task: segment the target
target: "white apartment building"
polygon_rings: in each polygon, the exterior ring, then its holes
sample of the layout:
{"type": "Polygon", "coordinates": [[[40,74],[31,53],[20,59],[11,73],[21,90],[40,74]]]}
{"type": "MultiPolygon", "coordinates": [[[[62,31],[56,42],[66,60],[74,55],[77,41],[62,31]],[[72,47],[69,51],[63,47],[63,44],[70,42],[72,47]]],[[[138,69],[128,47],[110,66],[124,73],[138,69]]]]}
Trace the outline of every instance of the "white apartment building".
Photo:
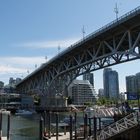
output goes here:
{"type": "Polygon", "coordinates": [[[88,80],[74,80],[70,86],[69,85],[68,93],[72,100],[72,104],[79,105],[83,105],[83,104],[88,102],[93,103],[96,101],[96,93],[93,86],[92,86],[88,80]]]}

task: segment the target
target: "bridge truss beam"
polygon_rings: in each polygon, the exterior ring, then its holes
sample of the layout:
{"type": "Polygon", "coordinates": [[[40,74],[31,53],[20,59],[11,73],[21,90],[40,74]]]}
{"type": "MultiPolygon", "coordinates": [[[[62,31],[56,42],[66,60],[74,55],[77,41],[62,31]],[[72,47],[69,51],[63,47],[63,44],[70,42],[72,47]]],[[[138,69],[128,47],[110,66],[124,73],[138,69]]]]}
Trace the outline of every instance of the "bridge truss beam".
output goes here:
{"type": "Polygon", "coordinates": [[[102,33],[97,36],[91,37],[88,39],[83,39],[77,46],[73,48],[69,47],[68,50],[71,50],[66,53],[62,54],[58,54],[58,58],[53,61],[50,64],[46,65],[36,73],[32,76],[26,79],[26,81],[16,87],[19,93],[33,93],[35,92],[44,95],[49,97],[47,98],[54,98],[55,94],[59,92],[65,96],[67,96],[67,92],[66,90],[70,83],[77,77],[87,72],[95,71],[103,68],[122,63],[140,58],[140,23],[134,24],[136,20],[140,20],[140,13],[139,15],[136,19],[131,21],[132,22],[131,24],[127,23],[122,23],[118,21],[117,24],[116,28],[110,28],[103,33],[102,33]]]}

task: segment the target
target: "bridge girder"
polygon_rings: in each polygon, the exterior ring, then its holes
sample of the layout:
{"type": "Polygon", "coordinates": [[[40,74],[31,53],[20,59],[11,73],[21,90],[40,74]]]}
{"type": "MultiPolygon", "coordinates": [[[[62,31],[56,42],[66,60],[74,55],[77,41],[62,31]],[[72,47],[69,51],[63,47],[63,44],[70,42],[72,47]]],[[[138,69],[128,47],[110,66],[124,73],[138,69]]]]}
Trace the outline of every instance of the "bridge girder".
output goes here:
{"type": "Polygon", "coordinates": [[[117,64],[136,59],[140,58],[140,32],[134,31],[136,30],[130,29],[132,30],[126,30],[119,34],[115,34],[112,36],[102,39],[99,40],[92,44],[93,43],[88,43],[83,44],[80,49],[73,54],[68,56],[64,59],[59,60],[58,62],[53,65],[50,66],[49,69],[43,70],[43,71],[39,73],[27,82],[23,88],[25,93],[29,91],[31,91],[31,89],[41,91],[42,93],[47,91],[47,88],[55,83],[56,84],[61,79],[65,80],[65,84],[67,81],[67,86],[74,79],[78,76],[88,71],[94,71],[106,67],[117,64]]]}
{"type": "MultiPolygon", "coordinates": [[[[113,26],[107,30],[106,28],[104,33],[102,33],[97,36],[92,36],[87,39],[84,39],[80,42],[79,43],[77,47],[73,47],[73,46],[68,48],[68,53],[63,53],[58,55],[56,59],[47,65],[46,65],[32,76],[28,78],[20,84],[17,87],[19,93],[31,93],[36,92],[40,94],[44,94],[47,96],[55,96],[56,92],[60,92],[64,91],[69,84],[77,77],[87,72],[89,72],[104,68],[110,66],[122,63],[140,58],[140,22],[139,24],[140,16],[140,11],[139,9],[139,13],[134,19],[128,20],[130,22],[123,22],[117,21],[115,24],[115,28],[113,24],[113,26]]],[[[67,95],[68,94],[63,92],[63,94],[67,95]]]]}

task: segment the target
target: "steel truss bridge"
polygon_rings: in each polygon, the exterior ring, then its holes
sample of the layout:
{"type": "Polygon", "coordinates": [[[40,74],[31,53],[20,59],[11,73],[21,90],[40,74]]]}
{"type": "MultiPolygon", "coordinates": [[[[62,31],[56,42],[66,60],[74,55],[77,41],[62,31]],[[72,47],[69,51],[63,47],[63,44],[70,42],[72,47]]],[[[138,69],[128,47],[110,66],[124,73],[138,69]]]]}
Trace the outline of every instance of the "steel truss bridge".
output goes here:
{"type": "MultiPolygon", "coordinates": [[[[44,94],[46,98],[50,98],[51,104],[54,100],[54,96],[58,93],[66,97],[68,93],[67,92],[67,88],[72,81],[77,77],[85,73],[101,69],[110,66],[122,63],[140,58],[140,7],[139,7],[131,11],[112,22],[103,27],[89,35],[85,37],[81,40],[72,45],[47,62],[25,78],[17,85],[17,91],[20,93],[24,93],[28,94],[33,93],[44,94]]],[[[49,100],[47,103],[49,104],[49,100]]]]}

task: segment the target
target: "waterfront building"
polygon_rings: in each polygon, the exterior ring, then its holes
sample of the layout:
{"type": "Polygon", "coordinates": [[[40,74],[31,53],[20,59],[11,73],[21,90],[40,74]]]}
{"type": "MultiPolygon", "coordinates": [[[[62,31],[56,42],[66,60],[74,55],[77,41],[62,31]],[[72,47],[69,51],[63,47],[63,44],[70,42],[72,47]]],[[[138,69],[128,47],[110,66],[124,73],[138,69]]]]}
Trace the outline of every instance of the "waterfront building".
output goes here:
{"type": "Polygon", "coordinates": [[[15,85],[16,82],[14,78],[12,77],[10,77],[9,80],[9,85],[11,85],[11,86],[15,85]]]}
{"type": "Polygon", "coordinates": [[[0,81],[0,89],[4,87],[4,82],[0,81]]]}
{"type": "Polygon", "coordinates": [[[17,84],[23,79],[19,78],[16,78],[15,81],[16,85],[17,84]]]}
{"type": "Polygon", "coordinates": [[[4,93],[4,82],[0,81],[0,94],[3,93],[4,93]]]}
{"type": "Polygon", "coordinates": [[[17,78],[15,79],[12,77],[10,77],[9,82],[10,87],[11,86],[15,86],[17,84],[21,81],[21,78],[17,78]]]}
{"type": "Polygon", "coordinates": [[[88,80],[74,80],[69,87],[68,90],[69,98],[70,96],[72,100],[72,104],[79,105],[83,105],[83,104],[88,102],[93,103],[96,101],[96,93],[93,86],[92,86],[88,80]]]}
{"type": "Polygon", "coordinates": [[[21,106],[27,108],[33,108],[34,104],[34,100],[32,96],[23,94],[21,96],[21,106]]]}
{"type": "Polygon", "coordinates": [[[92,84],[94,88],[94,74],[89,72],[84,74],[83,75],[83,80],[87,80],[91,83],[89,84],[92,84]]]}
{"type": "Polygon", "coordinates": [[[103,80],[104,92],[104,96],[107,98],[113,99],[111,98],[116,99],[119,97],[119,85],[118,74],[115,70],[114,72],[111,68],[105,68],[103,72],[103,80]]]}
{"type": "Polygon", "coordinates": [[[16,87],[15,89],[16,84],[18,84],[21,80],[21,78],[17,78],[15,79],[12,77],[9,78],[9,83],[3,87],[3,92],[6,93],[16,93],[16,87]]]}

